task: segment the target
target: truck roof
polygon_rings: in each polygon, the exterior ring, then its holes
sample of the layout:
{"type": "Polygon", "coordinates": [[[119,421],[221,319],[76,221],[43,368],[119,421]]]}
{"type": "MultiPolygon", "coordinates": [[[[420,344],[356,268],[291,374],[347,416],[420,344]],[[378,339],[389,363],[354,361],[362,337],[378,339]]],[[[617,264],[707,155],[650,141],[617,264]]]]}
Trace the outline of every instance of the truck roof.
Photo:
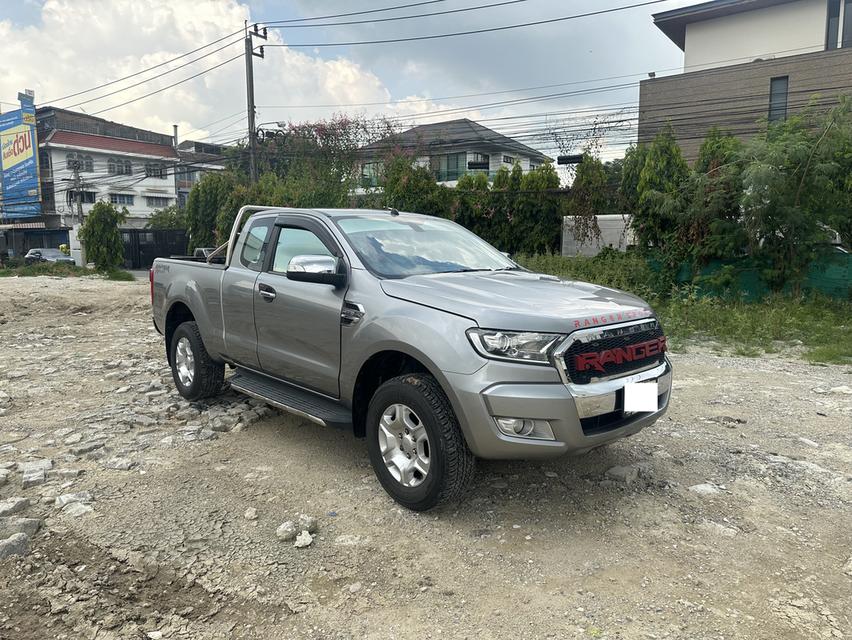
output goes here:
{"type": "MultiPolygon", "coordinates": [[[[366,209],[344,208],[301,208],[279,207],[270,207],[269,209],[257,212],[251,216],[274,215],[280,215],[288,213],[313,214],[318,214],[330,218],[337,218],[358,216],[359,217],[391,216],[390,210],[384,209],[366,209]]],[[[420,214],[401,211],[397,214],[401,217],[431,217],[420,214]]]]}

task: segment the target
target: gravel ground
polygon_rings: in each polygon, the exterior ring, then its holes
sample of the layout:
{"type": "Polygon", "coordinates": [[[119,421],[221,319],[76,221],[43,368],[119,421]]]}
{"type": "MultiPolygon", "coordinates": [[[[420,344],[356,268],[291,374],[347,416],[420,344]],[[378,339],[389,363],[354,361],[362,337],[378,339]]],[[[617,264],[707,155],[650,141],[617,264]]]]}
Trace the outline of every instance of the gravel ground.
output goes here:
{"type": "Polygon", "coordinates": [[[161,342],[150,321],[146,283],[39,277],[0,281],[0,543],[0,607],[0,638],[775,638],[844,638],[852,632],[852,368],[806,365],[791,355],[759,359],[735,358],[695,347],[674,356],[675,384],[671,411],[660,423],[636,436],[584,456],[541,463],[480,462],[472,491],[463,502],[420,515],[397,508],[374,480],[364,442],[340,431],[323,429],[230,393],[210,402],[188,404],[174,391],[161,342]],[[304,515],[318,519],[314,537],[304,549],[275,535],[280,525],[304,515]]]}

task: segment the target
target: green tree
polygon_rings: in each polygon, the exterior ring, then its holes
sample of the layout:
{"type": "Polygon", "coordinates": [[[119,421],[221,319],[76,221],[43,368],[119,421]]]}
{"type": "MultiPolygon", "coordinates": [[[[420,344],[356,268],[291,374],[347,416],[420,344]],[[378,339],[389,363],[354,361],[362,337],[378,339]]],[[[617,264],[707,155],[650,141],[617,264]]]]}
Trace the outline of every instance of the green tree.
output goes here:
{"type": "Polygon", "coordinates": [[[623,159],[619,190],[620,196],[627,213],[631,214],[635,213],[639,205],[639,193],[638,189],[641,171],[644,167],[647,157],[647,146],[643,145],[636,146],[632,145],[627,150],[623,159]]]}
{"type": "Polygon", "coordinates": [[[489,241],[494,240],[494,230],[492,224],[491,210],[489,206],[491,195],[486,173],[474,173],[461,176],[454,191],[454,197],[451,209],[453,219],[458,223],[489,241]]]}
{"type": "Polygon", "coordinates": [[[640,172],[637,186],[638,200],[632,223],[639,245],[644,247],[653,246],[665,251],[676,233],[676,219],[684,207],[683,188],[689,174],[689,168],[676,142],[672,128],[668,124],[655,138],[647,150],[647,156],[640,172]]]}
{"type": "Polygon", "coordinates": [[[221,209],[225,206],[234,190],[241,182],[240,178],[231,171],[206,173],[191,191],[188,198],[186,208],[186,218],[189,235],[189,252],[198,247],[206,247],[215,246],[216,238],[217,218],[221,209]]]}
{"type": "Polygon", "coordinates": [[[151,215],[145,228],[152,229],[187,229],[187,220],[185,210],[176,205],[173,205],[157,210],[151,215]]]}
{"type": "Polygon", "coordinates": [[[686,188],[688,201],[684,214],[678,224],[678,242],[688,250],[697,263],[702,263],[711,258],[729,259],[742,255],[748,244],[741,224],[742,168],[740,158],[742,143],[732,136],[713,127],[703,142],[686,188]]]}
{"type": "Polygon", "coordinates": [[[384,174],[382,184],[384,190],[385,206],[407,211],[450,218],[450,199],[452,194],[449,189],[436,183],[435,178],[428,168],[415,164],[412,156],[401,154],[387,159],[384,164],[384,174]]]}
{"type": "MultiPolygon", "coordinates": [[[[517,204],[512,220],[512,236],[515,241],[508,250],[512,253],[534,254],[539,253],[550,253],[559,250],[564,205],[561,195],[557,193],[560,183],[558,174],[550,163],[546,163],[520,176],[517,204]]],[[[512,174],[520,173],[520,167],[516,164],[512,174]]]]}
{"type": "Polygon", "coordinates": [[[80,239],[84,246],[87,259],[95,264],[96,269],[103,271],[113,270],[122,264],[124,260],[124,249],[119,225],[125,221],[127,214],[127,209],[123,207],[120,211],[111,203],[103,201],[96,202],[83,222],[79,234],[80,239]]]}
{"type": "Polygon", "coordinates": [[[824,156],[825,148],[822,144],[833,125],[832,115],[820,122],[809,109],[783,122],[771,124],[765,133],[755,137],[746,144],[741,156],[744,163],[742,204],[744,228],[751,246],[752,255],[760,262],[762,278],[774,290],[780,290],[789,283],[797,293],[809,267],[818,252],[818,248],[827,241],[827,233],[821,219],[826,196],[824,189],[834,174],[835,167],[824,156]]]}
{"type": "Polygon", "coordinates": [[[575,177],[567,200],[565,214],[572,217],[572,225],[574,236],[578,243],[585,243],[600,238],[600,229],[598,225],[596,216],[615,212],[609,210],[610,202],[608,195],[609,188],[606,168],[602,162],[588,153],[583,154],[583,160],[577,165],[575,177]]]}

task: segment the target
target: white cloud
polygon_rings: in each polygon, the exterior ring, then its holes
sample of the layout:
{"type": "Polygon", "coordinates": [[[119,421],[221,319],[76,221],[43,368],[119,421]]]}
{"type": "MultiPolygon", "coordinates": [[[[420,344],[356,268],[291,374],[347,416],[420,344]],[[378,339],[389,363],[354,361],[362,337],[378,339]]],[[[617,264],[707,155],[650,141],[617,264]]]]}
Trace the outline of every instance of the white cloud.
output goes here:
{"type": "MultiPolygon", "coordinates": [[[[100,100],[91,100],[185,63],[226,44],[228,40],[144,75],[66,100],[55,99],[125,76],[168,60],[239,29],[250,18],[248,6],[234,0],[168,0],[85,2],[78,0],[47,0],[41,10],[41,22],[20,29],[9,20],[0,20],[0,60],[15,61],[0,74],[0,99],[9,102],[24,88],[35,89],[37,105],[49,104],[94,113],[166,86],[242,53],[242,41],[178,71],[100,100]]],[[[263,105],[340,104],[389,101],[392,94],[377,76],[351,60],[341,57],[329,59],[287,48],[267,48],[265,59],[254,58],[258,122],[318,119],[344,109],[274,109],[263,105]]],[[[169,134],[175,122],[186,133],[231,114],[235,116],[191,134],[197,140],[211,134],[218,140],[240,137],[244,132],[244,121],[236,122],[245,106],[245,71],[242,57],[216,70],[145,99],[98,114],[104,118],[169,134]]],[[[386,110],[394,114],[420,112],[442,108],[425,101],[408,110],[401,106],[386,110]]],[[[278,32],[271,32],[269,43],[282,43],[278,32]]]]}

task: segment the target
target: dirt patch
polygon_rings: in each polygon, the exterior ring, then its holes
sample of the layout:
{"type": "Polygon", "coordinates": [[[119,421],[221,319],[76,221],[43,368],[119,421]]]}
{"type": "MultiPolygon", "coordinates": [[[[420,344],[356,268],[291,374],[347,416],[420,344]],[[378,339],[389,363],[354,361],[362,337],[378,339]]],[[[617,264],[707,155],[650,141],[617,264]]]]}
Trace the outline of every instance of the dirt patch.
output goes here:
{"type": "Polygon", "coordinates": [[[675,380],[671,410],[664,419],[638,435],[582,457],[538,463],[479,461],[474,486],[465,500],[421,515],[403,510],[387,497],[372,474],[364,442],[347,433],[317,427],[228,392],[210,402],[186,404],[173,390],[160,336],[150,327],[147,284],[30,278],[4,284],[0,338],[7,347],[0,383],[0,468],[7,471],[0,498],[29,497],[30,505],[18,515],[44,518],[45,526],[32,539],[30,556],[0,560],[0,638],[410,638],[843,638],[852,630],[852,533],[852,368],[839,366],[818,367],[782,357],[754,359],[709,353],[694,346],[674,356],[675,380]],[[300,550],[276,537],[277,526],[304,513],[316,517],[320,525],[311,546],[300,550]],[[51,465],[40,482],[24,487],[22,468],[48,459],[51,465]],[[57,496],[83,492],[91,497],[60,509],[57,496]]]}

